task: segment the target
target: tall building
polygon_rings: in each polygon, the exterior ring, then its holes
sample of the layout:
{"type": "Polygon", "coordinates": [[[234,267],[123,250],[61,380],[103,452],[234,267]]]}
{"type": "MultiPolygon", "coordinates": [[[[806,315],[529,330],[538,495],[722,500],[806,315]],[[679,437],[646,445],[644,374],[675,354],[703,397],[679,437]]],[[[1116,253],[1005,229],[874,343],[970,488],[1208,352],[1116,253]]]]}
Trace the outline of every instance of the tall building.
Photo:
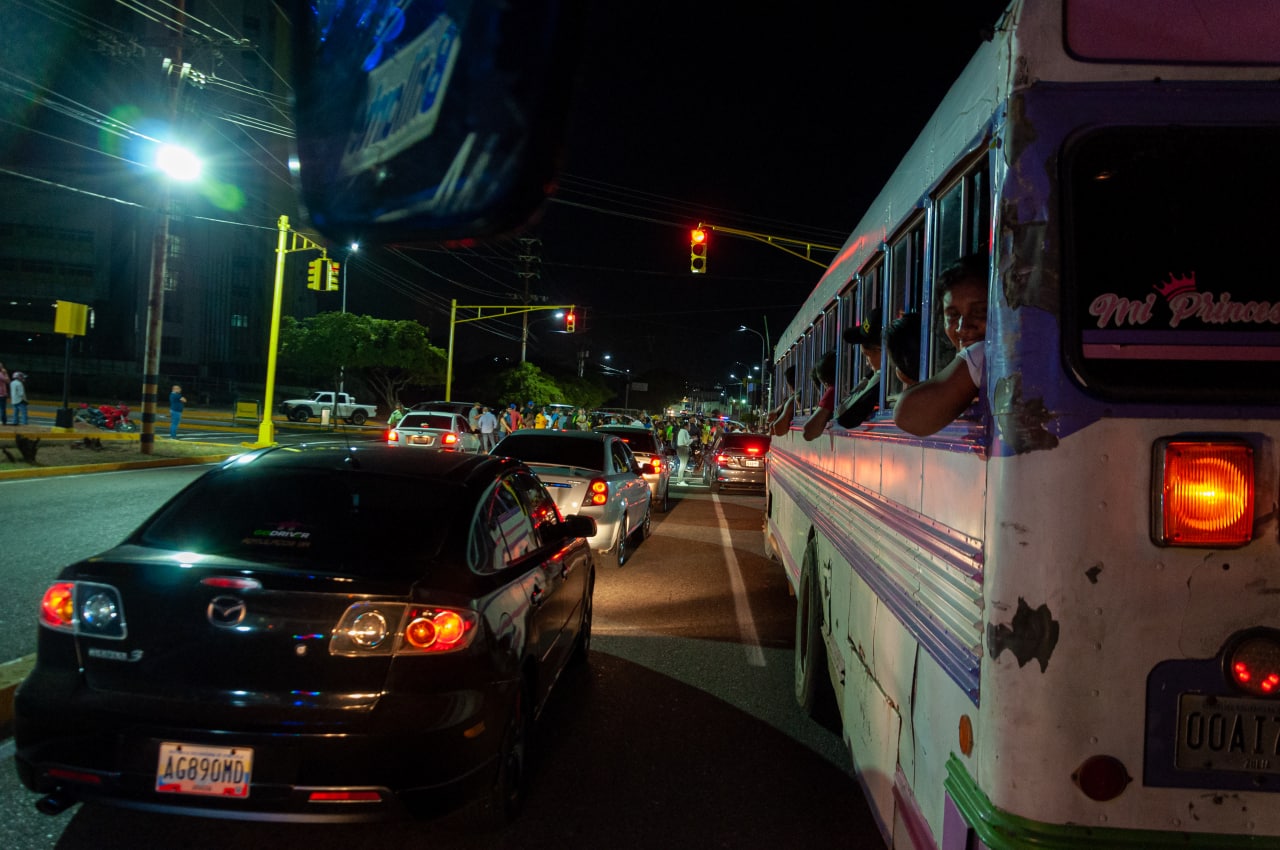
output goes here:
{"type": "MultiPolygon", "coordinates": [[[[290,27],[277,5],[261,0],[191,0],[130,5],[80,2],[70,6],[39,1],[9,6],[0,27],[0,303],[0,361],[32,375],[32,392],[52,395],[61,390],[68,339],[52,332],[56,300],[88,304],[92,317],[86,335],[70,342],[71,389],[91,402],[139,399],[149,335],[160,330],[159,385],[181,382],[189,393],[217,400],[251,392],[264,383],[279,217],[302,226],[288,167],[292,147],[288,81],[290,27]],[[200,155],[204,176],[190,185],[171,182],[154,166],[157,147],[168,140],[200,155]],[[165,254],[161,320],[149,319],[153,260],[165,254]]],[[[306,316],[316,312],[320,297],[305,288],[307,255],[288,255],[285,268],[286,315],[306,316]]]]}

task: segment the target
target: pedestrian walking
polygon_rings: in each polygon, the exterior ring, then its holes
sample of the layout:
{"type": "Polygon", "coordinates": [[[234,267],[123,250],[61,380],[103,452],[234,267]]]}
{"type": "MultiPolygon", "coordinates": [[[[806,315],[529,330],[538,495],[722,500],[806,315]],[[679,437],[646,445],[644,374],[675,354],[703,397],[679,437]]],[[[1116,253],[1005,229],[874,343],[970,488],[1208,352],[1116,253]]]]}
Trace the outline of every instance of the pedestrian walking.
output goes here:
{"type": "Polygon", "coordinates": [[[185,408],[186,399],[182,394],[182,386],[175,383],[172,387],[169,399],[170,421],[170,439],[177,439],[179,425],[185,408]]]}
{"type": "Polygon", "coordinates": [[[0,425],[8,425],[8,411],[9,389],[11,380],[10,376],[3,363],[0,361],[0,425]]]}
{"type": "Polygon", "coordinates": [[[490,453],[496,444],[499,425],[498,420],[489,407],[483,405],[481,414],[478,418],[478,424],[480,435],[480,452],[490,453]]]}
{"type": "Polygon", "coordinates": [[[25,384],[27,379],[26,373],[16,370],[12,375],[9,386],[9,394],[13,403],[14,415],[13,425],[18,426],[29,424],[28,413],[28,401],[25,384]]]}
{"type": "Polygon", "coordinates": [[[692,439],[688,425],[679,427],[676,433],[676,450],[679,463],[679,470],[677,482],[677,486],[688,486],[684,479],[689,463],[692,439]]]}

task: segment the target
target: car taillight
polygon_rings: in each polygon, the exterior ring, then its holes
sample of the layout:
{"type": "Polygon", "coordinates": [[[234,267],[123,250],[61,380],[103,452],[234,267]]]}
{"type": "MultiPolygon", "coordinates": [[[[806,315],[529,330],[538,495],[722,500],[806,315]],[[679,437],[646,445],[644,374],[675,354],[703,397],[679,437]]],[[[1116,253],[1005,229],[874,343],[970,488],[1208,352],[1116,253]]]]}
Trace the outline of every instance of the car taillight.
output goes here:
{"type": "Polygon", "coordinates": [[[653,472],[656,473],[660,472],[662,468],[663,462],[659,459],[655,457],[650,459],[649,463],[651,464],[653,472]]]}
{"type": "Polygon", "coordinates": [[[587,495],[583,504],[595,506],[604,505],[608,502],[609,489],[605,480],[597,478],[590,481],[587,490],[587,495]]]}
{"type": "Polygon", "coordinates": [[[1196,547],[1245,545],[1252,539],[1254,511],[1254,468],[1252,447],[1240,441],[1199,441],[1163,439],[1156,442],[1153,455],[1152,502],[1153,539],[1159,545],[1196,547]]]}
{"type": "Polygon", "coordinates": [[[730,456],[723,454],[717,454],[714,461],[718,464],[726,464],[731,460],[730,456]]]}
{"type": "Polygon", "coordinates": [[[442,443],[446,446],[451,446],[457,444],[458,440],[458,436],[453,433],[448,433],[443,436],[442,443]]]}
{"type": "Polygon", "coordinates": [[[474,611],[447,607],[398,603],[361,602],[350,605],[331,634],[330,651],[331,655],[350,656],[438,654],[459,650],[468,647],[474,638],[478,618],[474,611]]]}
{"type": "Polygon", "coordinates": [[[91,582],[55,582],[48,587],[41,601],[40,624],[51,629],[82,635],[120,640],[126,636],[126,631],[123,605],[118,591],[112,586],[91,582]]]}
{"type": "Polygon", "coordinates": [[[385,442],[389,444],[396,444],[399,440],[399,432],[395,430],[388,430],[385,435],[385,442]]]}
{"type": "Polygon", "coordinates": [[[746,453],[751,455],[755,455],[760,453],[760,448],[755,446],[750,446],[745,449],[746,453]]]}
{"type": "Polygon", "coordinates": [[[41,623],[52,628],[71,630],[74,626],[74,583],[60,582],[52,585],[46,590],[41,603],[41,623]]]}

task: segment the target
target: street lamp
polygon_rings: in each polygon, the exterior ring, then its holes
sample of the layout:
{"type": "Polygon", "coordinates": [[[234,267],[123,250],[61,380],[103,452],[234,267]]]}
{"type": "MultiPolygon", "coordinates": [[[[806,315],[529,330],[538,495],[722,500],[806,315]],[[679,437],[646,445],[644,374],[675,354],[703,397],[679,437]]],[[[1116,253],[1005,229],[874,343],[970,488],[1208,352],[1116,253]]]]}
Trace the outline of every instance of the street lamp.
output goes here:
{"type": "MultiPolygon", "coordinates": [[[[346,258],[342,266],[342,281],[341,312],[344,316],[346,312],[347,284],[347,273],[352,254],[356,253],[359,249],[359,242],[353,242],[349,244],[346,258]]],[[[340,379],[338,391],[340,393],[345,392],[345,364],[340,366],[340,379]]],[[[335,396],[334,416],[336,420],[337,406],[337,396],[335,396]]]]}
{"type": "Polygon", "coordinates": [[[740,325],[739,332],[748,332],[756,335],[760,338],[762,347],[760,373],[760,408],[763,413],[769,406],[764,389],[764,383],[765,377],[768,373],[767,368],[767,355],[768,343],[764,335],[757,331],[744,325],[740,325]]]}
{"type": "MultiPolygon", "coordinates": [[[[629,410],[629,394],[631,381],[630,378],[630,370],[618,369],[601,363],[601,368],[609,372],[623,376],[625,380],[624,399],[624,409],[629,410]]],[[[604,354],[602,359],[611,360],[611,354],[604,354]]]]}
{"type": "Polygon", "coordinates": [[[144,349],[142,403],[142,428],[139,441],[141,454],[153,454],[163,325],[164,301],[170,226],[171,185],[174,181],[189,182],[199,178],[202,171],[201,161],[190,151],[173,144],[162,144],[156,149],[155,166],[164,175],[159,210],[159,218],[153,235],[147,314],[147,329],[144,349]]]}

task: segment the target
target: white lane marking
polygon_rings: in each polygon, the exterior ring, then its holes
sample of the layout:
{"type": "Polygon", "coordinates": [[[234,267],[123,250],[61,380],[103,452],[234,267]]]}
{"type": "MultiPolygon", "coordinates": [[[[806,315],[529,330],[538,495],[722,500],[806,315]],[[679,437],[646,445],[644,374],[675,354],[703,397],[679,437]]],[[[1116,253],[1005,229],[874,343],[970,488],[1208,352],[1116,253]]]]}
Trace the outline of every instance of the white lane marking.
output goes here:
{"type": "Polygon", "coordinates": [[[765,661],[757,629],[752,618],[746,590],[721,503],[719,495],[712,492],[712,499],[715,506],[723,549],[726,554],[727,565],[739,629],[746,651],[748,666],[765,667],[765,661]]]}

